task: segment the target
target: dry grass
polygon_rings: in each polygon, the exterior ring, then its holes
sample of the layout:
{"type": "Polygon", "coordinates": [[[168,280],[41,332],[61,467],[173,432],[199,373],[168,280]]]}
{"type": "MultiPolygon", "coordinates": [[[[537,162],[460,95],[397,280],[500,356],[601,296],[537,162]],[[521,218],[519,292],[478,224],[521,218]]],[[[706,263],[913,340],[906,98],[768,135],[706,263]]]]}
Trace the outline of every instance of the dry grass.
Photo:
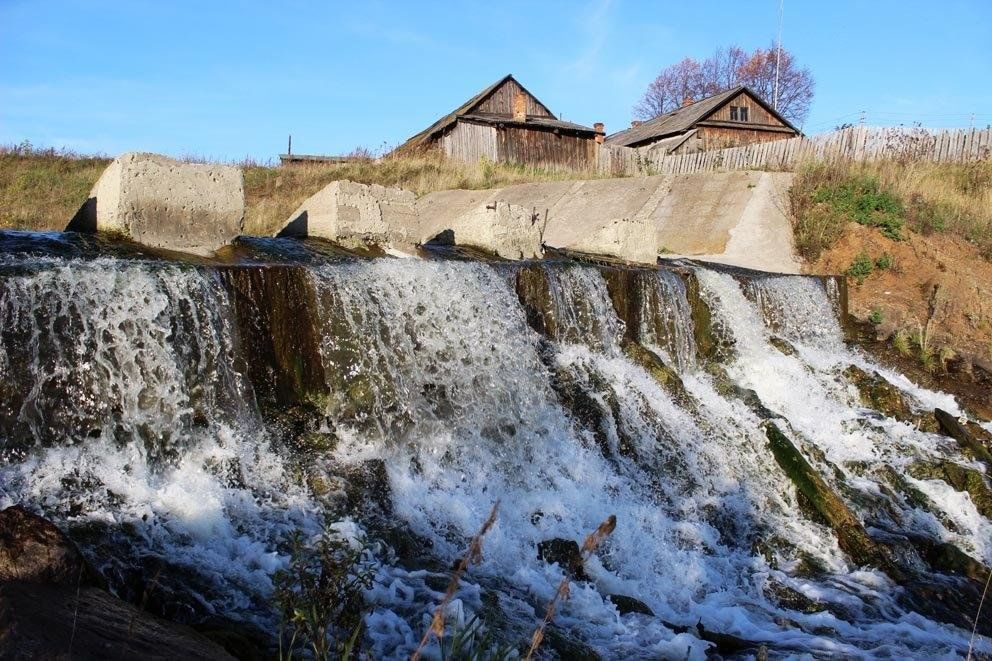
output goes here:
{"type": "Polygon", "coordinates": [[[441,601],[435,609],[429,627],[425,632],[416,650],[411,656],[411,661],[418,661],[433,636],[437,638],[443,652],[443,641],[445,633],[445,610],[459,588],[461,576],[466,572],[470,564],[479,564],[482,560],[482,539],[495,522],[498,515],[499,500],[493,506],[488,517],[470,543],[467,551],[457,564],[452,574],[445,594],[441,601]]]}
{"type": "Polygon", "coordinates": [[[509,164],[496,164],[485,160],[470,164],[447,160],[439,155],[429,154],[389,157],[377,160],[361,159],[342,165],[296,165],[288,167],[268,167],[250,166],[245,168],[245,186],[247,209],[245,225],[246,234],[272,234],[305,199],[332,181],[343,180],[404,188],[419,196],[435,191],[453,189],[484,189],[529,182],[603,178],[602,174],[593,171],[585,172],[562,171],[509,164]]]}
{"type": "MultiPolygon", "coordinates": [[[[307,198],[332,181],[343,180],[405,188],[419,196],[434,191],[450,189],[485,189],[519,183],[600,178],[606,176],[595,171],[574,172],[482,161],[470,164],[447,160],[435,153],[374,159],[360,157],[345,165],[295,165],[287,167],[263,165],[250,161],[234,163],[244,171],[246,203],[245,234],[268,235],[277,231],[293,211],[307,198]]],[[[109,162],[110,158],[82,156],[68,151],[38,150],[26,145],[0,146],[0,198],[4,202],[0,210],[0,228],[35,230],[62,230],[85,200],[91,188],[109,162]]],[[[188,154],[180,159],[189,162],[206,162],[203,158],[188,154]]]]}
{"type": "Polygon", "coordinates": [[[992,259],[992,161],[981,161],[963,164],[948,164],[901,160],[861,163],[845,162],[809,165],[799,169],[790,195],[798,250],[808,259],[814,260],[841,237],[847,223],[852,221],[879,227],[891,238],[897,238],[904,227],[919,233],[947,232],[962,237],[977,247],[986,258],[992,259]]]}
{"type": "MultiPolygon", "coordinates": [[[[548,605],[544,616],[532,636],[531,645],[525,657],[525,661],[531,661],[544,639],[545,631],[555,615],[558,601],[569,599],[570,593],[570,584],[569,577],[564,575],[556,591],[548,605]]],[[[616,529],[616,516],[611,514],[608,518],[599,525],[596,530],[587,536],[581,548],[581,555],[584,564],[605,539],[616,529]]]]}
{"type": "Polygon", "coordinates": [[[0,148],[0,228],[39,230],[62,230],[86,199],[91,188],[110,161],[109,158],[80,156],[71,152],[51,150],[35,150],[28,144],[0,148]]]}

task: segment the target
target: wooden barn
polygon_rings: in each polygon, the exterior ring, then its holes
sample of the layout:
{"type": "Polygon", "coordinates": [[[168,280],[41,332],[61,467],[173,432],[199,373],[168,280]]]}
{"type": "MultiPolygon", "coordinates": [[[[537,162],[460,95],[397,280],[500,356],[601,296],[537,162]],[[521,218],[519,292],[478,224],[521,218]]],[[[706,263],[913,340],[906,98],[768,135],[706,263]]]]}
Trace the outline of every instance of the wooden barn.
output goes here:
{"type": "Polygon", "coordinates": [[[444,116],[397,148],[396,153],[408,153],[420,150],[440,149],[449,157],[468,162],[476,162],[484,158],[494,162],[509,162],[572,170],[593,169],[596,165],[599,145],[604,139],[603,124],[597,124],[592,128],[558,119],[548,108],[509,74],[474,96],[452,112],[444,116]]]}
{"type": "Polygon", "coordinates": [[[608,136],[606,145],[660,149],[672,154],[691,153],[790,138],[800,135],[799,131],[758,96],[745,87],[741,86],[695,102],[687,102],[678,109],[643,122],[633,122],[630,128],[608,136]]]}

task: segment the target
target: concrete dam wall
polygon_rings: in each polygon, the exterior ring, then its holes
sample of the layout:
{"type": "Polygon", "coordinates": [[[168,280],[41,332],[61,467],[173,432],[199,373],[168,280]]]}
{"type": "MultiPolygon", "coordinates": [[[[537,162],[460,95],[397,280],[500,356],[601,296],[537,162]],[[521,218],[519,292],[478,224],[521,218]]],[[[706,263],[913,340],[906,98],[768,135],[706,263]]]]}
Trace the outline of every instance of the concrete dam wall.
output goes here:
{"type": "MultiPolygon", "coordinates": [[[[787,209],[791,173],[732,172],[534,183],[486,190],[447,190],[417,198],[407,190],[342,181],[332,182],[303,202],[286,221],[278,236],[323,238],[350,247],[373,246],[412,254],[418,246],[435,241],[481,249],[507,259],[540,259],[547,248],[604,256],[632,263],[656,264],[658,258],[686,257],[774,272],[797,273],[801,267],[794,255],[791,225],[787,209]]],[[[242,178],[237,168],[184,163],[151,154],[128,153],[112,162],[67,230],[111,232],[152,247],[208,255],[234,240],[243,231],[244,201],[242,178]]]]}

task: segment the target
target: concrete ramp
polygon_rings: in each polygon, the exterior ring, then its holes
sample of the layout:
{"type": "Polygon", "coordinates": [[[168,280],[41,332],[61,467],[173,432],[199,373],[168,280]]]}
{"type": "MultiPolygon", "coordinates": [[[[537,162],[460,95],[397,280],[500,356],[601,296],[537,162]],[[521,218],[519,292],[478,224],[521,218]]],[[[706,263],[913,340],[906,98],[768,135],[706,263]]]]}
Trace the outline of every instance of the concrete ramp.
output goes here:
{"type": "Polygon", "coordinates": [[[776,272],[799,273],[800,265],[794,256],[787,192],[793,175],[786,173],[752,172],[733,172],[522,184],[500,189],[473,191],[459,190],[435,192],[417,200],[418,234],[422,243],[457,225],[480,209],[503,203],[528,210],[545,246],[575,251],[608,255],[633,262],[653,263],[659,255],[664,258],[687,257],[776,272]]]}

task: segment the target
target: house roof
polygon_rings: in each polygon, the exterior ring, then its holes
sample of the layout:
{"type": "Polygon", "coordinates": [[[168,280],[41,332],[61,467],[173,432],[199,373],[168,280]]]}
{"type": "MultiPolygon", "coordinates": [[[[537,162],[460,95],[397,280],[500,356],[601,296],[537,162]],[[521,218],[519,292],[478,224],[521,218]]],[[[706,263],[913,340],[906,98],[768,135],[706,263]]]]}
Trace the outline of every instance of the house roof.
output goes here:
{"type": "Polygon", "coordinates": [[[459,119],[478,123],[523,126],[533,126],[538,128],[557,129],[595,134],[595,129],[581,125],[556,119],[550,109],[512,76],[508,74],[482,90],[451,112],[437,120],[427,128],[408,139],[400,148],[416,146],[425,142],[450,127],[459,119]],[[548,113],[547,117],[528,115],[525,122],[517,122],[504,115],[482,112],[474,113],[470,112],[510,79],[514,82],[540,106],[548,113]]]}
{"type": "Polygon", "coordinates": [[[637,126],[618,132],[607,137],[605,145],[634,146],[684,132],[713,114],[741,92],[745,92],[768,112],[779,120],[787,127],[799,133],[795,127],[769,106],[758,96],[745,86],[739,86],[655,117],[637,126]]]}

